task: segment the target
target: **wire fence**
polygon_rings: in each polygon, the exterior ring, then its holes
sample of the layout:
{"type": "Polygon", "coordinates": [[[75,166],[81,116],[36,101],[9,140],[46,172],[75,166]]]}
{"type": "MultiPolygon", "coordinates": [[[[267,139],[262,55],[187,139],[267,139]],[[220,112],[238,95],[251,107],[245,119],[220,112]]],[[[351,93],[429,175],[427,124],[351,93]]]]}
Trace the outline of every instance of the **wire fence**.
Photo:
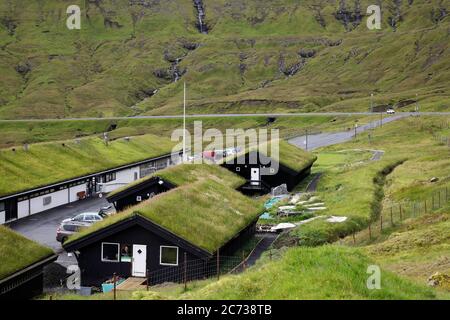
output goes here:
{"type": "Polygon", "coordinates": [[[450,147],[450,136],[445,136],[437,134],[433,134],[433,137],[439,144],[444,145],[450,147]]]}
{"type": "Polygon", "coordinates": [[[378,218],[369,224],[368,228],[359,232],[354,233],[351,235],[353,244],[370,241],[382,235],[384,231],[401,225],[406,219],[415,218],[434,212],[442,208],[450,205],[450,186],[445,186],[435,191],[430,195],[421,199],[386,204],[383,208],[378,218]]]}

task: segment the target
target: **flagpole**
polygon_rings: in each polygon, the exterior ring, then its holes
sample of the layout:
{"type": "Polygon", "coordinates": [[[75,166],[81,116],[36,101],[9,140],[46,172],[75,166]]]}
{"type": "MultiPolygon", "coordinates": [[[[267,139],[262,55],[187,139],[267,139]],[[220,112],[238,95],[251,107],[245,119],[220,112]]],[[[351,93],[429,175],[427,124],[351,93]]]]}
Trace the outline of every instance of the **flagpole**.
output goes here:
{"type": "Polygon", "coordinates": [[[186,154],[186,82],[184,82],[184,90],[183,109],[183,162],[186,162],[187,159],[186,154]]]}

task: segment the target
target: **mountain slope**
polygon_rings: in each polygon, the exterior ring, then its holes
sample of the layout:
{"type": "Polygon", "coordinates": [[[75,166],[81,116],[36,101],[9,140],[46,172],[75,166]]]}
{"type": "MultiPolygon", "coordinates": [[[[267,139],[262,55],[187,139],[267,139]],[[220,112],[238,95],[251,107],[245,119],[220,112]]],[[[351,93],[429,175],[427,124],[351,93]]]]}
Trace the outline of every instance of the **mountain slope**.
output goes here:
{"type": "Polygon", "coordinates": [[[68,30],[65,26],[67,1],[45,0],[27,1],[0,0],[0,118],[34,118],[181,113],[182,79],[188,83],[189,112],[204,113],[208,112],[321,111],[367,111],[370,104],[370,93],[375,93],[375,105],[391,104],[409,109],[414,105],[417,93],[422,110],[448,110],[450,78],[448,52],[449,35],[448,4],[441,0],[377,1],[382,7],[382,30],[367,30],[365,13],[370,1],[329,0],[313,1],[275,0],[251,1],[223,0],[133,0],[129,1],[95,0],[77,1],[82,10],[82,30],[68,30]]]}

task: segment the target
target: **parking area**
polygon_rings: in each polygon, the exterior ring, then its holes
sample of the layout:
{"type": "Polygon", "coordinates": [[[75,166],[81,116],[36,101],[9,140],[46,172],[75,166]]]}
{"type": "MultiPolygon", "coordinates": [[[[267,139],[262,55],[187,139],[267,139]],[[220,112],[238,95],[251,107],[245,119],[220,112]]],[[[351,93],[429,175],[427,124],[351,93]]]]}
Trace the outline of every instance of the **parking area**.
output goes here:
{"type": "Polygon", "coordinates": [[[57,253],[62,253],[62,248],[60,243],[56,241],[56,231],[62,220],[72,217],[80,213],[87,212],[97,212],[102,207],[103,207],[109,204],[105,198],[90,198],[59,207],[25,218],[21,219],[10,224],[11,229],[12,229],[26,237],[51,248],[57,253]]]}

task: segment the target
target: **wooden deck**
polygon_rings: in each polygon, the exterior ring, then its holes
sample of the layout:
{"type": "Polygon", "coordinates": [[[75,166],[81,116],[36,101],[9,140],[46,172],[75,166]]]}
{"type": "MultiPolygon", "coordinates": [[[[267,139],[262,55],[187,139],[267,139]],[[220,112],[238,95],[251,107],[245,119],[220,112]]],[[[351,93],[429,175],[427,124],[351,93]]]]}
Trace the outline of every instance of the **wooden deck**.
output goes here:
{"type": "Polygon", "coordinates": [[[130,277],[125,280],[125,281],[118,285],[116,289],[122,291],[145,290],[146,290],[146,283],[145,285],[146,279],[144,278],[130,277]]]}

